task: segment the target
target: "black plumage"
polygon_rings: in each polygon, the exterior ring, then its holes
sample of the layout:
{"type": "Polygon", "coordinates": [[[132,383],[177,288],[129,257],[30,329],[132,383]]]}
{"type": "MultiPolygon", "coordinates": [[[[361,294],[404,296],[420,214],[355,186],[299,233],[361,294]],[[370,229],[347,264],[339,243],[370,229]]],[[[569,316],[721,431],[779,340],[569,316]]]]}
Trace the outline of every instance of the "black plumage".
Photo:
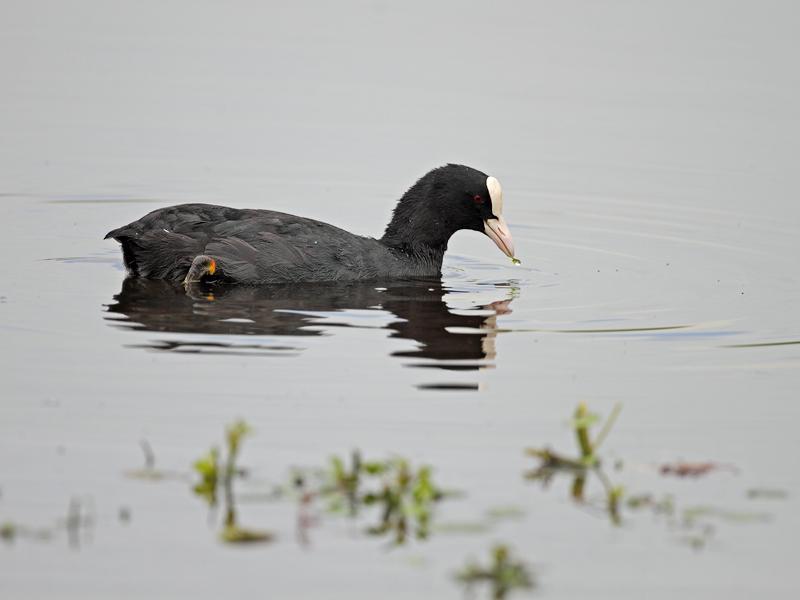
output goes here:
{"type": "MultiPolygon", "coordinates": [[[[399,201],[383,237],[378,239],[359,236],[320,221],[268,210],[238,209],[206,204],[184,204],[156,210],[136,221],[106,234],[121,243],[125,265],[132,276],[188,282],[197,279],[254,284],[297,282],[384,280],[412,277],[434,277],[440,274],[443,257],[452,234],[461,229],[484,231],[494,239],[489,229],[491,220],[493,230],[505,225],[501,215],[502,205],[485,174],[464,165],[447,165],[426,173],[399,201]]],[[[509,234],[506,249],[495,239],[504,252],[511,255],[509,234]]]]}

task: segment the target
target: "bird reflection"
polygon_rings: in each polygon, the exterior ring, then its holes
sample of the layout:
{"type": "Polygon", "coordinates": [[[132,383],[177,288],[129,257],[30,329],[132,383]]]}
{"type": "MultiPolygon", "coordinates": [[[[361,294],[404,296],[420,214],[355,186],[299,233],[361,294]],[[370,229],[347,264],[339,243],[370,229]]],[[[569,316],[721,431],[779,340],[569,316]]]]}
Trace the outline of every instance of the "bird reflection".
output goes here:
{"type": "Polygon", "coordinates": [[[401,281],[385,287],[362,283],[302,284],[262,286],[217,286],[182,288],[166,281],[128,278],[123,283],[121,291],[107,307],[106,319],[115,326],[138,331],[152,331],[179,334],[205,334],[203,338],[190,337],[150,341],[137,347],[160,351],[237,354],[293,354],[301,351],[296,339],[278,344],[267,344],[260,340],[246,340],[242,336],[318,336],[326,333],[318,326],[353,326],[339,323],[328,323],[320,319],[332,312],[350,310],[383,310],[397,317],[384,325],[394,338],[414,340],[419,344],[418,348],[391,354],[398,357],[433,360],[437,362],[423,361],[415,366],[434,367],[454,370],[475,370],[489,366],[495,357],[496,316],[510,312],[510,298],[475,307],[484,310],[452,312],[443,300],[445,293],[455,293],[436,281],[401,281]]]}

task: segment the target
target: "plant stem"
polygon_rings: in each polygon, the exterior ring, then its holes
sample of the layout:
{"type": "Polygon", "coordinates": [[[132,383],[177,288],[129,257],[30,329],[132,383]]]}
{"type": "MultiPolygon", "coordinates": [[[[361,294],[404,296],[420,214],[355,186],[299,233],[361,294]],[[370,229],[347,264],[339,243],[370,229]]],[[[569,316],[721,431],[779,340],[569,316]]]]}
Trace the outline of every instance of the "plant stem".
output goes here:
{"type": "Polygon", "coordinates": [[[595,450],[602,444],[612,428],[623,407],[621,403],[616,403],[613,408],[609,416],[606,420],[601,430],[598,434],[594,442],[593,446],[595,450]]]}
{"type": "Polygon", "coordinates": [[[582,459],[587,460],[591,460],[593,456],[593,449],[589,438],[588,427],[586,423],[589,414],[585,403],[581,402],[578,406],[575,413],[575,418],[578,423],[575,427],[575,430],[582,459]]]}

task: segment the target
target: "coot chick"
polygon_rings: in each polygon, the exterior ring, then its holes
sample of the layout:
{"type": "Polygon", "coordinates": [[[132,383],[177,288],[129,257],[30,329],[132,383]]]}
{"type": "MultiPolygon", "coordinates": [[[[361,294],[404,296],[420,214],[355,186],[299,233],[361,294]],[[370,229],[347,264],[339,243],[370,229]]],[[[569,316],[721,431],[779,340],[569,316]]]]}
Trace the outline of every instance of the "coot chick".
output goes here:
{"type": "Polygon", "coordinates": [[[468,166],[449,164],[431,171],[418,180],[400,199],[382,238],[376,239],[359,236],[323,222],[269,210],[238,209],[206,204],[186,204],[155,210],[137,221],[110,232],[105,236],[121,242],[124,262],[132,276],[188,283],[200,281],[223,281],[247,284],[371,280],[386,280],[414,277],[436,277],[440,275],[443,258],[449,239],[456,231],[467,229],[485,232],[509,258],[514,256],[513,242],[503,215],[502,189],[498,180],[468,166]]]}

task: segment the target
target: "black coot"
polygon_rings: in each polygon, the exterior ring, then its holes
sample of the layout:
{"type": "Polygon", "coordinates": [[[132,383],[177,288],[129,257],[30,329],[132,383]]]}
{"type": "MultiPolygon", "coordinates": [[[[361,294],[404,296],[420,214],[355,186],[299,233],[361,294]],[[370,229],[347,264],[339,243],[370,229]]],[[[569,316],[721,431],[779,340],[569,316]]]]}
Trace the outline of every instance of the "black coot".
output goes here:
{"type": "Polygon", "coordinates": [[[514,257],[513,242],[502,213],[502,190],[497,179],[467,166],[449,164],[429,172],[408,190],[398,203],[382,238],[376,239],[359,236],[323,222],[269,210],[239,209],[203,204],[183,204],[153,211],[137,221],[108,233],[105,238],[113,238],[121,243],[124,261],[132,276],[188,283],[200,281],[224,281],[249,284],[269,283],[374,280],[439,276],[448,241],[457,230],[470,229],[486,233],[507,256],[514,257]]]}

